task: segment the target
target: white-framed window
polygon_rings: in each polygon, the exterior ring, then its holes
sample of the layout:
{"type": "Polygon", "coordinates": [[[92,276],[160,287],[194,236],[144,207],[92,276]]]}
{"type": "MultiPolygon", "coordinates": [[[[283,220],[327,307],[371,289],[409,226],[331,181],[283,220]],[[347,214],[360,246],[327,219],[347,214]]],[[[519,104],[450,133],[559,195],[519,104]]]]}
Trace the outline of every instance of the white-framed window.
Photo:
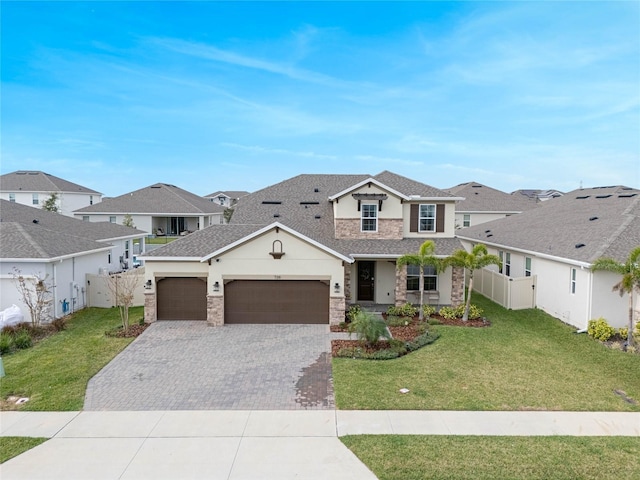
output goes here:
{"type": "Polygon", "coordinates": [[[32,204],[35,205],[39,205],[39,197],[38,193],[33,193],[32,196],[32,204]]]}
{"type": "Polygon", "coordinates": [[[116,216],[110,216],[109,218],[109,222],[112,223],[116,223],[116,216]]]}
{"type": "Polygon", "coordinates": [[[93,205],[93,195],[90,195],[89,198],[89,204],[92,205],[93,205]]]}
{"type": "Polygon", "coordinates": [[[361,204],[361,231],[366,231],[377,232],[377,220],[378,204],[361,204]]]}
{"type": "Polygon", "coordinates": [[[112,253],[110,250],[108,253],[108,262],[107,262],[110,266],[112,258],[112,253]]]}
{"type": "Polygon", "coordinates": [[[436,204],[419,204],[419,232],[435,232],[436,228],[436,204]]]}
{"type": "Polygon", "coordinates": [[[470,225],[470,214],[464,214],[463,217],[463,227],[469,227],[470,225]]]}
{"type": "Polygon", "coordinates": [[[577,271],[575,268],[571,268],[570,290],[571,294],[575,294],[576,292],[576,281],[577,271]]]}
{"type": "Polygon", "coordinates": [[[531,270],[532,260],[530,257],[525,257],[525,275],[526,277],[530,277],[532,274],[531,270]]]}
{"type": "Polygon", "coordinates": [[[510,276],[511,260],[511,254],[508,252],[506,252],[505,257],[505,269],[504,267],[505,274],[506,276],[510,276]]]}
{"type": "MultiPolygon", "coordinates": [[[[435,267],[431,266],[425,266],[423,271],[424,283],[424,291],[432,291],[437,290],[437,273],[435,267]]],[[[407,265],[407,291],[419,291],[419,273],[420,269],[419,266],[413,265],[407,265]]]]}
{"type": "Polygon", "coordinates": [[[9,200],[10,202],[14,202],[15,204],[15,193],[9,193],[9,200]]]}
{"type": "Polygon", "coordinates": [[[83,215],[82,218],[83,221],[88,222],[90,221],[90,216],[86,215],[83,215]]]}
{"type": "Polygon", "coordinates": [[[498,251],[498,255],[500,262],[500,264],[498,268],[499,273],[503,273],[504,259],[504,252],[502,251],[498,251]]]}
{"type": "Polygon", "coordinates": [[[129,250],[130,244],[129,240],[126,240],[125,243],[125,256],[124,254],[125,259],[128,259],[129,257],[129,250]]]}

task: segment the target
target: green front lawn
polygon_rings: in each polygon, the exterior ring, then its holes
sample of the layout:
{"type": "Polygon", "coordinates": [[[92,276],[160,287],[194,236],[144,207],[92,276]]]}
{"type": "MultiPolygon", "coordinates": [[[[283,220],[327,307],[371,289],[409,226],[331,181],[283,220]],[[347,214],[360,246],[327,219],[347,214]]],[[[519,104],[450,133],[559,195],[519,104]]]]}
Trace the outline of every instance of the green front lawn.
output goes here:
{"type": "Polygon", "coordinates": [[[333,358],[333,370],[336,401],[339,409],[487,410],[558,410],[581,411],[640,411],[640,406],[625,402],[614,390],[620,390],[640,404],[640,356],[609,349],[584,334],[575,334],[575,329],[538,310],[508,311],[479,295],[474,295],[473,302],[482,308],[493,326],[485,328],[434,326],[441,336],[435,343],[399,359],[382,361],[374,361],[333,358]],[[404,395],[399,393],[400,388],[408,388],[411,392],[404,395]]]}
{"type": "Polygon", "coordinates": [[[462,479],[477,480],[487,479],[558,480],[590,479],[595,480],[640,478],[640,439],[631,437],[496,437],[462,436],[407,436],[391,435],[385,436],[361,435],[341,437],[342,441],[382,480],[462,479]]]}
{"type": "MultiPolygon", "coordinates": [[[[117,309],[90,308],[75,313],[68,321],[66,330],[45,339],[28,349],[19,351],[3,357],[4,368],[7,375],[0,381],[0,393],[3,400],[12,395],[31,399],[21,406],[20,410],[47,411],[70,411],[82,409],[87,382],[116,355],[131,342],[133,338],[117,338],[105,336],[105,331],[113,329],[121,324],[117,309]]],[[[143,307],[131,308],[130,317],[132,324],[142,316],[143,307]]],[[[3,404],[4,409],[12,406],[3,404]]]]}
{"type": "Polygon", "coordinates": [[[27,437],[0,437],[0,464],[26,451],[39,445],[49,439],[46,438],[27,437]]]}

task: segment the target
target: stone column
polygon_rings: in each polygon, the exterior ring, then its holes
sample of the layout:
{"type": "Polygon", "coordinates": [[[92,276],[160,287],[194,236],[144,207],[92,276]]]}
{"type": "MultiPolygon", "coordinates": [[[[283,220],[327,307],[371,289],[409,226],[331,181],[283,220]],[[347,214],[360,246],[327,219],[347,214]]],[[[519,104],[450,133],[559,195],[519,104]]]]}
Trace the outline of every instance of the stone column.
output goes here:
{"type": "Polygon", "coordinates": [[[452,280],[451,303],[451,307],[456,307],[460,305],[464,302],[465,280],[465,273],[464,268],[460,267],[452,267],[452,280]]]}
{"type": "Polygon", "coordinates": [[[344,297],[330,297],[329,314],[330,316],[329,321],[330,325],[337,325],[345,320],[345,301],[344,297]]]}
{"type": "Polygon", "coordinates": [[[144,297],[144,319],[145,323],[152,323],[157,320],[156,299],[156,292],[145,292],[144,297]]]}
{"type": "Polygon", "coordinates": [[[343,269],[344,267],[344,293],[346,302],[351,302],[351,264],[345,263],[343,269]]]}
{"type": "Polygon", "coordinates": [[[396,269],[395,299],[395,305],[398,306],[405,304],[407,300],[407,291],[406,287],[407,281],[407,267],[405,266],[400,269],[396,269]]]}
{"type": "Polygon", "coordinates": [[[224,326],[224,296],[218,295],[207,295],[207,321],[208,325],[213,326],[224,326]]]}

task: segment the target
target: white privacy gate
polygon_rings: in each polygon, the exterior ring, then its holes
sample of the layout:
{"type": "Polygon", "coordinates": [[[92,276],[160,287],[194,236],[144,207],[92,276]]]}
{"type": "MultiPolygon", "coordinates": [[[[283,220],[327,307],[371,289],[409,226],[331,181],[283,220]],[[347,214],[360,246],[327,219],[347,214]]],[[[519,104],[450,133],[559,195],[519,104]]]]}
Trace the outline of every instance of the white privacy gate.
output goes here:
{"type": "MultiPolygon", "coordinates": [[[[101,275],[86,274],[87,290],[87,306],[91,307],[110,308],[116,306],[114,302],[107,286],[105,277],[101,275]]],[[[144,267],[122,273],[122,275],[138,275],[139,279],[139,284],[135,290],[134,297],[133,306],[144,306],[144,267]]]]}
{"type": "Polygon", "coordinates": [[[482,269],[474,272],[474,281],[473,290],[478,292],[504,307],[508,309],[515,310],[533,308],[536,306],[536,295],[535,290],[537,278],[535,275],[527,277],[519,277],[515,278],[505,276],[497,272],[486,269],[482,269]]]}

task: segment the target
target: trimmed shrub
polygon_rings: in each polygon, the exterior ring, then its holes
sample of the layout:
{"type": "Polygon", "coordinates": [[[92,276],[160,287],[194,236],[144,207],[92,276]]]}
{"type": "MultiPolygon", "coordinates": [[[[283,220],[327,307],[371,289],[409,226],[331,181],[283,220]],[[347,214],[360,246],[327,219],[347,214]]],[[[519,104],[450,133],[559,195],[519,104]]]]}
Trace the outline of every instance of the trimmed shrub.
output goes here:
{"type": "Polygon", "coordinates": [[[424,318],[428,318],[436,312],[436,308],[430,305],[423,305],[422,309],[424,318]]]}
{"type": "Polygon", "coordinates": [[[358,315],[362,312],[362,310],[361,306],[357,304],[352,304],[354,305],[350,305],[346,313],[346,317],[348,322],[353,322],[358,315]]]}
{"type": "MultiPolygon", "coordinates": [[[[449,306],[442,307],[438,312],[443,318],[448,319],[462,318],[464,314],[465,307],[464,303],[454,308],[449,306]]],[[[471,304],[469,310],[469,319],[477,319],[482,316],[483,310],[476,305],[471,304]]]]}
{"type": "Polygon", "coordinates": [[[406,303],[399,306],[392,306],[388,307],[387,312],[388,315],[403,317],[410,317],[412,318],[416,316],[418,312],[418,307],[414,307],[411,303],[406,303]]]}
{"type": "Polygon", "coordinates": [[[7,333],[0,333],[0,355],[2,355],[8,353],[11,349],[13,343],[13,339],[11,335],[7,333]]]}
{"type": "Polygon", "coordinates": [[[588,325],[587,331],[588,335],[595,339],[602,341],[606,341],[616,333],[615,328],[610,326],[604,318],[602,316],[596,320],[589,320],[588,325]]]}
{"type": "Polygon", "coordinates": [[[628,335],[628,328],[624,327],[620,327],[622,328],[619,328],[617,333],[621,338],[626,340],[628,335]]]}
{"type": "Polygon", "coordinates": [[[446,319],[453,319],[457,318],[456,311],[456,309],[452,307],[448,306],[443,306],[445,307],[441,307],[439,311],[439,315],[446,319]]]}

